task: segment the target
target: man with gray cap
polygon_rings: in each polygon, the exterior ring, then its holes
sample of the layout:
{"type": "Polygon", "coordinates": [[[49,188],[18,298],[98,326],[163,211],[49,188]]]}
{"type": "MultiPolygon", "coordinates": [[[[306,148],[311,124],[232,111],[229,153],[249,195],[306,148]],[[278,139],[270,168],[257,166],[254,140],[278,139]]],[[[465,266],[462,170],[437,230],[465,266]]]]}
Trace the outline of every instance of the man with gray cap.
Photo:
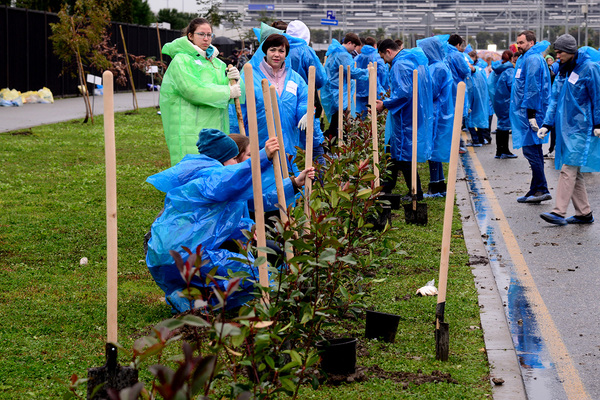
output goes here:
{"type": "Polygon", "coordinates": [[[551,212],[542,213],[540,217],[550,223],[558,225],[577,224],[588,224],[594,221],[586,190],[584,178],[582,172],[600,172],[600,67],[597,63],[600,58],[600,52],[590,47],[584,47],[578,50],[575,38],[567,33],[557,39],[554,46],[560,66],[552,88],[552,98],[544,120],[544,124],[537,134],[538,138],[544,138],[553,126],[556,132],[556,147],[555,166],[560,172],[556,195],[556,204],[551,212]],[[568,205],[571,200],[575,209],[575,215],[565,219],[568,205]]]}
{"type": "Polygon", "coordinates": [[[536,134],[542,122],[550,101],[551,87],[550,72],[541,54],[551,45],[548,41],[536,42],[535,34],[531,31],[523,31],[517,37],[517,43],[518,51],[521,55],[516,62],[514,80],[511,90],[510,115],[513,145],[514,149],[522,148],[524,157],[528,160],[532,173],[532,177],[529,191],[523,196],[517,198],[518,203],[539,203],[543,201],[552,199],[548,189],[544,169],[542,146],[549,139],[540,139],[536,134]]]}

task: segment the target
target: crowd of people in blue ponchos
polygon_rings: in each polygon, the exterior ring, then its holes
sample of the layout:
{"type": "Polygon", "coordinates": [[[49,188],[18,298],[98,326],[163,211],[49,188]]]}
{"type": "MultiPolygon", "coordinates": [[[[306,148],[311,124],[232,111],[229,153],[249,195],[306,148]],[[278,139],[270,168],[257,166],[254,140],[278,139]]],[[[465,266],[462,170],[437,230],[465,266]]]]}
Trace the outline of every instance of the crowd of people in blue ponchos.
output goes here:
{"type": "MultiPolygon", "coordinates": [[[[443,166],[449,159],[458,82],[465,82],[466,88],[462,128],[470,133],[470,141],[461,142],[461,153],[465,146],[480,147],[491,143],[495,133],[496,159],[509,160],[517,157],[510,149],[521,149],[531,168],[532,179],[528,191],[515,200],[520,203],[538,203],[552,199],[545,177],[542,145],[552,138],[555,167],[561,171],[556,192],[556,207],[540,217],[556,225],[593,223],[593,219],[582,172],[600,171],[600,52],[590,47],[578,47],[572,35],[561,35],[552,45],[557,60],[546,54],[551,45],[548,41],[538,42],[532,30],[517,34],[517,43],[494,60],[488,55],[482,59],[458,34],[433,36],[417,41],[417,47],[407,49],[400,40],[363,38],[348,32],[341,43],[333,39],[323,64],[310,45],[310,30],[302,21],[278,22],[272,26],[263,24],[254,30],[259,44],[249,62],[252,68],[261,154],[250,154],[240,132],[248,132],[248,111],[245,104],[244,73],[218,59],[218,49],[211,44],[212,28],[208,21],[198,17],[191,22],[183,37],[165,45],[162,52],[173,57],[162,82],[160,102],[164,131],[173,167],[148,178],[148,182],[166,194],[163,212],[152,225],[146,260],[150,271],[176,313],[194,306],[180,296],[184,283],[168,251],[175,250],[185,259],[188,255],[183,246],[193,249],[202,244],[205,273],[216,267],[223,277],[229,271],[247,271],[248,279],[228,306],[241,305],[248,297],[249,283],[257,274],[250,266],[230,259],[238,250],[236,240],[253,225],[247,202],[253,198],[249,157],[259,156],[263,175],[263,199],[266,209],[275,209],[276,200],[272,159],[275,150],[285,152],[291,176],[285,183],[286,203],[293,204],[306,179],[314,178],[314,169],[300,171],[294,162],[298,148],[305,149],[307,118],[314,118],[313,146],[315,163],[328,167],[324,155],[338,136],[338,115],[366,118],[369,107],[369,63],[377,64],[377,111],[387,110],[385,142],[389,158],[389,173],[382,183],[384,193],[394,191],[399,171],[410,189],[411,185],[413,84],[413,70],[418,70],[417,162],[428,162],[430,175],[426,193],[417,174],[417,198],[445,196],[446,188],[443,166]],[[276,89],[284,148],[279,149],[276,140],[269,139],[261,83],[264,78],[276,89]],[[309,66],[315,66],[315,113],[307,110],[309,66]],[[233,103],[237,99],[242,103],[240,123],[233,103]],[[566,219],[567,206],[572,200],[576,213],[566,219]],[[343,109],[339,110],[339,91],[343,91],[343,109]],[[497,119],[495,132],[491,131],[493,115],[497,119]],[[345,75],[340,88],[340,65],[345,75]],[[351,83],[345,78],[349,66],[351,83]]],[[[198,279],[194,284],[202,288],[216,283],[198,279]]]]}

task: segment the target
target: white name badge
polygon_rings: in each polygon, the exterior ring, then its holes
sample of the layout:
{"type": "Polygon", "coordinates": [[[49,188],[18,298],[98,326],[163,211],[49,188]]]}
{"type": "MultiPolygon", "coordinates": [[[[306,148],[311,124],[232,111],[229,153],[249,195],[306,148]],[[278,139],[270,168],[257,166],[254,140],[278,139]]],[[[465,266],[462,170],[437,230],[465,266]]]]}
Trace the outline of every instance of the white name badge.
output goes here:
{"type": "Polygon", "coordinates": [[[521,68],[517,69],[515,76],[516,79],[520,78],[521,74],[521,69],[519,69],[521,68]]]}
{"type": "Polygon", "coordinates": [[[578,80],[579,77],[577,73],[572,72],[569,77],[568,82],[572,84],[575,84],[578,80]]]}
{"type": "Polygon", "coordinates": [[[296,95],[297,91],[297,87],[298,85],[294,82],[289,80],[286,86],[286,91],[291,93],[294,95],[296,95]]]}

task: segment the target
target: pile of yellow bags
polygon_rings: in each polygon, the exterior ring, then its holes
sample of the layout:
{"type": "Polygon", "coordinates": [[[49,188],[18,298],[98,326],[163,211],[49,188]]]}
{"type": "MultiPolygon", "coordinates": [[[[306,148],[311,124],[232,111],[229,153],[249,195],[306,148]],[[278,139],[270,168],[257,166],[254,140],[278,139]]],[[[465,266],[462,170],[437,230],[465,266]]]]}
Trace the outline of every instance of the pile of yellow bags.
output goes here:
{"type": "Polygon", "coordinates": [[[20,106],[26,103],[32,104],[33,103],[42,103],[46,104],[53,103],[54,101],[52,93],[48,88],[45,87],[37,91],[28,91],[22,94],[19,90],[5,88],[0,90],[0,106],[20,106]]]}

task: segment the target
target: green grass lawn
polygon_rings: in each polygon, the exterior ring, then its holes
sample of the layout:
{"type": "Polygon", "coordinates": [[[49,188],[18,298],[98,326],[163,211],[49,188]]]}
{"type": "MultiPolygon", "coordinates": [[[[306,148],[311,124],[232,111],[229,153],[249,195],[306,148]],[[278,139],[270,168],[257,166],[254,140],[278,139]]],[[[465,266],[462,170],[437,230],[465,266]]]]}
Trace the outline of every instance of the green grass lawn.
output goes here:
{"type": "MultiPolygon", "coordinates": [[[[85,376],[88,368],[104,365],[104,344],[106,336],[106,255],[104,143],[102,118],[98,118],[93,126],[75,121],[33,128],[30,134],[0,133],[0,284],[2,288],[0,295],[0,399],[60,398],[70,375],[85,376]],[[89,265],[80,266],[81,257],[89,258],[89,265]]],[[[317,390],[302,388],[299,398],[314,399],[483,399],[491,396],[488,364],[481,330],[472,328],[479,326],[479,307],[457,212],[453,227],[446,318],[450,325],[450,361],[441,363],[435,360],[434,320],[436,297],[415,297],[416,289],[438,276],[444,199],[428,199],[429,223],[426,227],[405,225],[402,210],[394,214],[393,225],[399,229],[387,233],[387,240],[399,242],[405,254],[396,254],[380,268],[372,279],[386,279],[374,285],[366,300],[370,308],[401,315],[399,331],[394,344],[364,340],[364,321],[350,321],[341,329],[358,336],[362,350],[357,361],[360,367],[379,367],[386,371],[430,375],[434,370],[450,374],[455,383],[427,383],[419,385],[372,377],[361,382],[336,386],[323,385],[317,390]]],[[[117,155],[119,250],[119,341],[127,348],[151,326],[171,315],[159,288],[155,285],[144,263],[143,237],[162,205],[163,195],[144,181],[146,177],[170,166],[160,118],[153,107],[136,113],[120,113],[115,116],[117,155]]],[[[420,177],[427,183],[427,167],[423,164],[420,177]]],[[[148,383],[149,372],[142,371],[140,377],[148,383]]]]}

